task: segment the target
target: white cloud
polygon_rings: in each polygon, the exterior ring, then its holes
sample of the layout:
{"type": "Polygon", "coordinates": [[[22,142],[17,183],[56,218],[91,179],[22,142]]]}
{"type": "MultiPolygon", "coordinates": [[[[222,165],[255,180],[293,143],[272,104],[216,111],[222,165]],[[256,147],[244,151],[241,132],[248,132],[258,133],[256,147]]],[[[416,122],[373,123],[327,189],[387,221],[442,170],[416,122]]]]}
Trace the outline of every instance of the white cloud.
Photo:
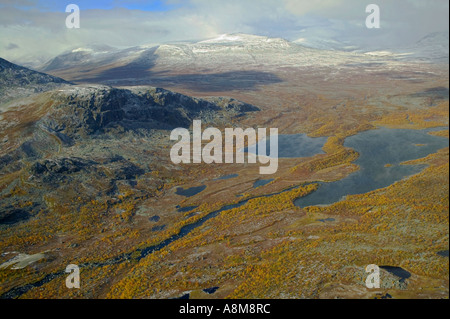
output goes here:
{"type": "MultiPolygon", "coordinates": [[[[198,40],[216,36],[220,34],[239,32],[284,37],[292,40],[307,36],[326,37],[359,45],[388,49],[394,45],[400,45],[412,42],[431,32],[438,31],[448,31],[448,0],[373,0],[366,2],[359,0],[217,0],[168,0],[167,3],[178,5],[175,9],[165,12],[151,12],[123,9],[81,11],[81,29],[65,29],[66,12],[42,12],[35,8],[19,9],[10,5],[12,1],[2,0],[1,4],[7,5],[0,10],[0,48],[6,48],[11,43],[15,43],[20,49],[1,51],[0,56],[12,60],[24,62],[38,58],[45,60],[69,49],[95,43],[121,47],[184,40],[198,40]],[[364,27],[366,5],[373,2],[377,3],[381,10],[381,30],[369,30],[364,27]]],[[[23,5],[30,5],[33,1],[22,0],[23,5]]]]}

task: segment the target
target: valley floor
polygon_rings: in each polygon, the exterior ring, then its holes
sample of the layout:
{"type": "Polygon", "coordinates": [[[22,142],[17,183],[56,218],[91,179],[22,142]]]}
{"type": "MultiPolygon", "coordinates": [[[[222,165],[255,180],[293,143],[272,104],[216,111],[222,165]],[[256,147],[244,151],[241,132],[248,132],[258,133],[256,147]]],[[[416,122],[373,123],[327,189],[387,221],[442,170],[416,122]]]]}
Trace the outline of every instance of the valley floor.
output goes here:
{"type": "MultiPolygon", "coordinates": [[[[33,178],[28,161],[22,161],[23,168],[9,172],[4,170],[0,177],[1,200],[25,211],[40,202],[39,211],[21,221],[0,225],[0,296],[4,298],[177,298],[189,294],[189,298],[378,298],[387,294],[395,298],[448,298],[449,290],[449,148],[444,148],[426,157],[406,164],[425,165],[420,173],[369,193],[349,196],[334,204],[326,206],[296,207],[293,201],[314,191],[318,182],[339,180],[360,169],[354,163],[358,154],[342,145],[347,137],[379,127],[418,129],[437,127],[441,129],[431,133],[448,138],[448,70],[438,66],[417,65],[415,70],[394,78],[387,73],[339,72],[331,76],[329,70],[279,71],[280,82],[261,85],[251,89],[208,92],[172,83],[169,89],[192,96],[229,96],[262,109],[232,121],[239,127],[278,127],[280,134],[305,133],[312,137],[328,137],[322,153],[308,158],[280,159],[278,172],[269,178],[274,180],[262,187],[252,188],[255,181],[267,178],[258,174],[260,164],[172,165],[169,156],[170,146],[169,131],[160,131],[151,136],[125,135],[119,141],[112,139],[101,140],[102,149],[95,143],[56,147],[51,156],[66,158],[80,157],[100,161],[108,154],[120,154],[128,164],[146,171],[124,178],[116,176],[114,189],[103,181],[105,176],[114,175],[114,161],[102,171],[63,181],[60,187],[53,188],[33,178]],[[406,271],[407,277],[396,276],[387,266],[381,269],[381,289],[367,289],[365,267],[370,264],[398,267],[406,271]],[[81,289],[67,289],[65,267],[76,263],[81,269],[81,289]],[[192,197],[177,195],[177,187],[196,187],[206,185],[204,190],[192,197]],[[6,263],[20,253],[44,258],[26,258],[17,268],[6,263]],[[447,89],[447,97],[440,96],[435,88],[447,89]],[[232,174],[238,174],[234,178],[214,180],[232,174]],[[196,225],[188,232],[184,232],[189,225],[196,225]],[[180,212],[179,207],[193,207],[180,212]]],[[[6,111],[2,117],[17,115],[6,111]]],[[[20,112],[12,107],[9,112],[20,112]]]]}

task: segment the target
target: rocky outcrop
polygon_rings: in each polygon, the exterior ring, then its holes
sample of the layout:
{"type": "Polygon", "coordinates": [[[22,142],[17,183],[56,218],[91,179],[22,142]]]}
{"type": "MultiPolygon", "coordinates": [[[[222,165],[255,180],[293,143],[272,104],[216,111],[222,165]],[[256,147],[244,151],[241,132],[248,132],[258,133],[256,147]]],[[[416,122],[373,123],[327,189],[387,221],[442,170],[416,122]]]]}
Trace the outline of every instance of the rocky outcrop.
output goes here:
{"type": "Polygon", "coordinates": [[[242,115],[246,113],[260,110],[256,107],[230,98],[198,99],[159,88],[145,87],[134,87],[130,89],[122,89],[99,85],[97,86],[78,86],[56,92],[52,96],[53,104],[46,116],[39,121],[40,126],[51,132],[61,133],[71,138],[84,137],[113,130],[120,131],[147,129],[172,129],[178,127],[189,127],[194,119],[201,119],[208,123],[214,123],[242,115]]]}
{"type": "Polygon", "coordinates": [[[51,174],[59,174],[64,173],[69,174],[77,172],[85,168],[97,164],[92,161],[79,158],[58,158],[60,159],[45,160],[41,162],[37,162],[33,164],[31,168],[31,172],[36,175],[51,174]]]}
{"type": "Polygon", "coordinates": [[[212,102],[218,105],[225,110],[234,111],[238,113],[242,113],[259,111],[259,108],[256,107],[250,104],[227,97],[216,97],[208,99],[212,102]]]}
{"type": "Polygon", "coordinates": [[[59,185],[76,181],[77,183],[81,183],[87,179],[102,180],[112,182],[122,180],[132,180],[141,175],[147,173],[144,169],[120,156],[115,156],[99,162],[79,157],[68,157],[48,159],[37,161],[32,164],[29,170],[33,177],[33,180],[39,180],[47,184],[52,184],[59,185]]]}
{"type": "Polygon", "coordinates": [[[12,63],[4,59],[0,58],[0,104],[15,98],[28,96],[37,93],[51,90],[62,86],[71,84],[63,79],[29,69],[12,63]]]}

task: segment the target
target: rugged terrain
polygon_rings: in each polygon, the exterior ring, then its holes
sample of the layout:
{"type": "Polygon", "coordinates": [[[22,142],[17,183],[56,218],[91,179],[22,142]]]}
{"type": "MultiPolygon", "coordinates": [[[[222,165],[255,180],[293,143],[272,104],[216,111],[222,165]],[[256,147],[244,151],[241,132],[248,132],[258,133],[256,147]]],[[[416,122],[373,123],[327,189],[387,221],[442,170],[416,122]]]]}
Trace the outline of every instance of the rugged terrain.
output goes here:
{"type": "MultiPolygon", "coordinates": [[[[0,125],[0,295],[5,298],[211,298],[380,298],[388,295],[394,298],[448,298],[448,147],[412,163],[425,165],[421,173],[370,193],[350,196],[330,206],[296,207],[293,200],[315,191],[318,183],[342,179],[359,168],[354,163],[358,154],[342,145],[347,137],[379,127],[418,129],[437,128],[435,134],[448,137],[448,61],[406,57],[404,53],[356,52],[322,50],[305,47],[285,40],[237,34],[195,43],[174,44],[118,50],[106,47],[74,50],[52,60],[40,69],[53,75],[48,76],[2,61],[3,72],[10,77],[0,88],[9,97],[1,102],[0,125]],[[254,189],[254,183],[265,178],[258,174],[258,164],[176,165],[170,161],[170,131],[177,127],[189,127],[195,118],[214,127],[277,127],[281,134],[306,133],[310,136],[328,137],[322,153],[306,158],[280,159],[279,169],[268,184],[254,189]],[[377,290],[367,289],[364,284],[367,264],[386,266],[382,270],[383,286],[377,290]],[[81,266],[82,290],[68,290],[65,285],[65,267],[72,262],[81,266]],[[37,93],[15,94],[24,71],[28,79],[38,75],[40,80],[27,81],[26,89],[39,82],[37,93]],[[187,198],[180,189],[196,187],[202,191],[187,198]],[[52,76],[60,76],[72,83],[67,83],[52,76]],[[388,267],[400,267],[400,274],[388,267]]],[[[436,57],[442,54],[438,45],[433,52],[436,57]]],[[[434,36],[425,40],[428,50],[434,36]]]]}
{"type": "Polygon", "coordinates": [[[62,86],[71,84],[70,83],[62,79],[47,74],[34,71],[24,67],[19,66],[0,58],[0,104],[18,97],[28,96],[33,94],[50,90],[62,86]]]}

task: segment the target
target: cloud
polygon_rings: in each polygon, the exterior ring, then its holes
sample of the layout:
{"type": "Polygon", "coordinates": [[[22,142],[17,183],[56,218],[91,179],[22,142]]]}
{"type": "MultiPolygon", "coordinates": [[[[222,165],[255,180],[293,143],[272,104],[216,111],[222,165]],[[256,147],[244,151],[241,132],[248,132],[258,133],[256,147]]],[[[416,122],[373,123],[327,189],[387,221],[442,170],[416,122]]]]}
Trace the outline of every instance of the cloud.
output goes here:
{"type": "Polygon", "coordinates": [[[0,56],[17,61],[27,62],[48,59],[67,50],[89,44],[106,44],[118,47],[134,46],[143,44],[205,39],[225,33],[239,32],[270,36],[282,37],[292,40],[302,37],[324,37],[357,45],[362,47],[388,49],[394,46],[399,46],[414,42],[429,33],[439,31],[448,31],[448,0],[373,0],[381,7],[381,30],[367,29],[364,24],[366,17],[365,6],[373,1],[366,2],[359,0],[279,0],[169,0],[152,2],[154,10],[148,7],[148,2],[137,0],[128,2],[128,8],[111,7],[110,2],[116,5],[124,5],[125,1],[98,1],[106,5],[97,9],[81,10],[81,29],[66,29],[65,24],[66,14],[63,7],[60,11],[50,10],[53,0],[47,1],[22,0],[18,1],[2,0],[3,7],[0,11],[0,47],[6,48],[11,43],[15,43],[20,49],[0,52],[0,56]]]}
{"type": "Polygon", "coordinates": [[[16,44],[14,43],[10,43],[4,48],[7,50],[12,50],[17,49],[20,47],[16,44]]]}

